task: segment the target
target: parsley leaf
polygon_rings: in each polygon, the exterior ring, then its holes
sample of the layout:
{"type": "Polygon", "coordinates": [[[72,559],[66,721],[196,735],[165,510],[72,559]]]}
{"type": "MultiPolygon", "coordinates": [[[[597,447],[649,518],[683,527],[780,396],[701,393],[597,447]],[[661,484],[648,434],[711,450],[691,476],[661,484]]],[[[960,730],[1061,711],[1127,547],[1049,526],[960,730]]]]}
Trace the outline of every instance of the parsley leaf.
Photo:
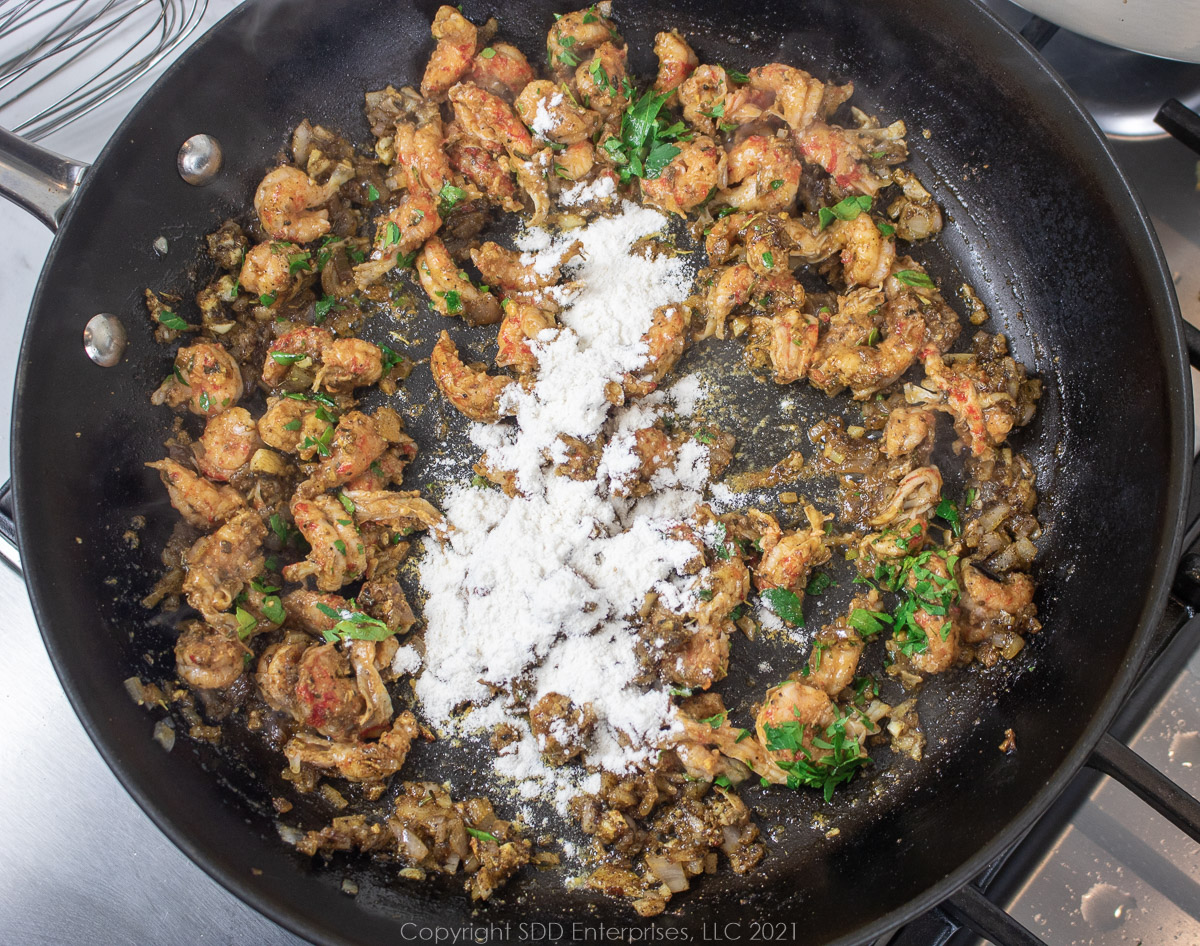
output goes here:
{"type": "Polygon", "coordinates": [[[443,298],[446,304],[447,314],[454,315],[462,311],[461,297],[458,291],[450,290],[443,293],[439,293],[443,298]]]}
{"type": "MultiPolygon", "coordinates": [[[[300,449],[304,450],[311,449],[315,449],[318,455],[324,458],[331,456],[330,446],[334,430],[333,424],[327,421],[328,425],[319,437],[315,438],[308,435],[300,445],[300,449]]],[[[319,409],[317,415],[320,420],[321,411],[319,409]]]]}
{"type": "Polygon", "coordinates": [[[340,411],[336,401],[328,395],[320,392],[286,392],[283,396],[289,399],[315,402],[319,404],[324,408],[335,413],[340,411]]]}
{"type": "Polygon", "coordinates": [[[775,587],[761,592],[761,597],[765,599],[775,614],[793,626],[804,627],[801,598],[793,592],[785,588],[775,587]]]}
{"type": "Polygon", "coordinates": [[[176,331],[186,331],[189,327],[186,322],[172,311],[165,309],[161,309],[158,313],[157,317],[160,324],[166,328],[176,331]]]}
{"type": "Polygon", "coordinates": [[[286,544],[289,540],[292,531],[277,512],[269,517],[269,526],[282,543],[286,544]]]}
{"type": "Polygon", "coordinates": [[[885,623],[890,625],[893,619],[889,615],[879,612],[874,612],[860,608],[855,608],[850,613],[847,623],[864,637],[870,637],[884,629],[885,623]]]}
{"type": "Polygon", "coordinates": [[[319,325],[325,321],[331,311],[341,311],[345,308],[337,300],[331,297],[325,296],[316,302],[314,308],[314,320],[315,324],[319,325]]]}
{"type": "Polygon", "coordinates": [[[836,219],[847,221],[855,220],[860,213],[871,210],[872,198],[865,195],[853,195],[844,199],[832,207],[821,207],[818,213],[820,224],[820,229],[824,229],[836,219]]]}
{"type": "Polygon", "coordinates": [[[478,840],[489,841],[495,843],[499,843],[498,839],[493,835],[487,832],[469,826],[465,826],[467,833],[478,840]]]}
{"type": "Polygon", "coordinates": [[[644,160],[642,177],[646,179],[656,179],[660,176],[662,171],[682,150],[670,143],[661,142],[656,144],[646,156],[644,160]]]}
{"type": "Polygon", "coordinates": [[[385,375],[395,366],[403,363],[405,359],[403,355],[401,355],[385,344],[379,344],[382,355],[382,361],[381,365],[383,374],[385,375]]]}
{"type": "Polygon", "coordinates": [[[777,761],[777,765],[788,773],[787,786],[793,789],[803,786],[820,788],[827,803],[831,800],[835,789],[852,778],[857,770],[869,760],[857,740],[848,738],[844,729],[851,713],[839,714],[834,706],[835,720],[818,735],[819,731],[812,734],[811,744],[815,749],[823,751],[823,755],[817,757],[801,743],[803,727],[794,721],[785,722],[780,728],[765,726],[769,751],[790,751],[802,754],[805,758],[796,758],[791,762],[777,761]],[[771,743],[773,734],[781,749],[773,750],[771,743]],[[797,748],[790,748],[794,742],[797,748]]]}
{"type": "Polygon", "coordinates": [[[235,616],[237,623],[237,633],[240,640],[246,640],[257,627],[257,619],[252,614],[238,606],[235,611],[235,616]]]}
{"type": "Polygon", "coordinates": [[[266,617],[273,623],[278,625],[283,624],[286,618],[286,613],[278,596],[271,595],[264,598],[261,607],[262,613],[266,617]]]}
{"type": "Polygon", "coordinates": [[[601,90],[606,92],[610,90],[615,93],[616,89],[610,80],[606,71],[598,58],[594,58],[588,67],[588,71],[595,83],[599,86],[601,90]]]}
{"type": "Polygon", "coordinates": [[[895,278],[909,286],[925,288],[936,288],[933,280],[925,273],[915,270],[900,270],[892,274],[895,278]]]}
{"type": "MultiPolygon", "coordinates": [[[[925,629],[915,620],[918,612],[937,618],[945,618],[939,630],[943,640],[948,636],[951,625],[951,610],[960,598],[960,587],[953,576],[958,557],[931,549],[915,555],[907,556],[899,566],[894,566],[884,572],[891,590],[900,590],[902,601],[893,614],[894,636],[901,652],[909,656],[927,651],[928,637],[925,629]],[[943,560],[948,576],[944,577],[927,566],[935,554],[943,560]]],[[[881,570],[878,566],[875,573],[879,577],[881,570]]]]}
{"type": "Polygon", "coordinates": [[[311,257],[309,251],[303,251],[297,254],[289,255],[287,259],[289,266],[289,274],[292,275],[302,270],[307,270],[311,269],[311,257]]]}
{"type": "Polygon", "coordinates": [[[949,523],[955,536],[960,536],[962,533],[962,524],[960,515],[957,506],[950,499],[942,498],[935,510],[935,515],[949,523]]]}
{"type": "Polygon", "coordinates": [[[438,194],[439,202],[439,215],[444,216],[467,197],[466,192],[461,188],[447,182],[441,189],[438,194]]]}
{"type": "Polygon", "coordinates": [[[764,732],[766,739],[765,748],[771,752],[777,752],[786,751],[795,753],[803,750],[802,742],[805,725],[793,720],[782,722],[779,726],[764,725],[764,732]]]}
{"type": "Polygon", "coordinates": [[[392,636],[393,632],[381,621],[351,607],[346,609],[336,609],[319,601],[316,605],[317,610],[326,616],[337,621],[333,627],[322,631],[325,640],[330,643],[340,640],[357,640],[380,641],[392,636]]]}
{"type": "Polygon", "coordinates": [[[686,127],[681,121],[668,125],[666,119],[660,117],[660,112],[670,93],[659,95],[648,89],[639,99],[624,112],[619,136],[609,136],[602,147],[618,167],[621,183],[627,183],[633,176],[654,180],[681,150],[670,141],[689,140],[686,127]]]}
{"type": "Polygon", "coordinates": [[[825,572],[816,572],[809,581],[805,589],[806,595],[820,595],[831,587],[835,586],[836,582],[825,572]]]}

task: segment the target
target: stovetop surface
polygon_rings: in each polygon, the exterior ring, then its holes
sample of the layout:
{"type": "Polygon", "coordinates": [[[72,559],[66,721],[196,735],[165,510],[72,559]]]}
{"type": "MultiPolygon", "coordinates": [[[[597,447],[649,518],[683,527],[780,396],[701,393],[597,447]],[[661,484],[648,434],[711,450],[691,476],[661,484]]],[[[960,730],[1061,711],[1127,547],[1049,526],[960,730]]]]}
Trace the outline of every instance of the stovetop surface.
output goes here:
{"type": "MultiPolygon", "coordinates": [[[[0,567],[0,614],[5,622],[7,683],[0,697],[0,851],[0,942],[33,946],[82,942],[111,944],[254,943],[263,946],[295,946],[303,941],[257,914],[206,876],[165,838],[124,791],[93,748],[58,684],[37,630],[22,581],[16,573],[0,567]]],[[[1200,942],[1200,850],[1120,787],[1104,778],[1086,789],[1087,802],[1073,821],[1034,858],[1038,869],[1008,897],[1014,915],[1054,946],[1200,942]]],[[[1167,137],[1128,137],[1112,143],[1118,159],[1149,211],[1171,267],[1184,317],[1200,326],[1200,172],[1197,156],[1167,137]]],[[[1164,686],[1160,702],[1131,735],[1129,744],[1190,792],[1200,795],[1200,656],[1180,659],[1181,672],[1164,686]]],[[[0,390],[11,392],[22,325],[18,314],[26,312],[51,236],[31,218],[5,204],[0,207],[0,258],[7,260],[0,295],[0,390]]],[[[42,142],[54,150],[85,160],[92,159],[145,86],[144,82],[88,118],[42,142]]],[[[1108,119],[1127,131],[1140,129],[1139,102],[1152,102],[1157,94],[1138,73],[1108,119]]],[[[1170,66],[1175,95],[1194,105],[1200,93],[1200,66],[1170,66]]],[[[1060,35],[1048,42],[1044,53],[1070,76],[1069,54],[1079,38],[1060,35]]],[[[1015,27],[1029,16],[1003,0],[988,3],[1015,27]]],[[[237,0],[211,0],[202,30],[237,4],[237,0]]],[[[10,429],[11,395],[0,398],[0,430],[10,429]]],[[[8,440],[0,443],[0,470],[8,466],[8,440]]]]}

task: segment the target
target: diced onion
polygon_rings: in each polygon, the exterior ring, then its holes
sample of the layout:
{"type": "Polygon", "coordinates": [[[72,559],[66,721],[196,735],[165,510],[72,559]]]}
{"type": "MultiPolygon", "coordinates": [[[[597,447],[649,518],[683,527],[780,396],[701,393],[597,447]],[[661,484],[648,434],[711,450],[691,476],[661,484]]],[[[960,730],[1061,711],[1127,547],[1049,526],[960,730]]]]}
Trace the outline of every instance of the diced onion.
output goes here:
{"type": "Polygon", "coordinates": [[[123,684],[126,690],[134,701],[139,705],[143,705],[145,702],[143,684],[139,677],[134,676],[125,680],[123,684]]]}
{"type": "Polygon", "coordinates": [[[303,165],[307,163],[311,148],[312,140],[312,128],[307,120],[300,123],[294,131],[292,141],[292,150],[294,158],[298,164],[303,165]]]}
{"type": "Polygon", "coordinates": [[[646,864],[649,871],[670,889],[672,893],[677,893],[687,890],[689,885],[682,866],[660,855],[646,855],[646,864]]]}
{"type": "Polygon", "coordinates": [[[1024,647],[1024,640],[1020,635],[1009,632],[1004,632],[993,636],[993,642],[1000,650],[1005,659],[1011,660],[1016,657],[1024,647]]]}
{"type": "Polygon", "coordinates": [[[288,471],[288,464],[279,454],[272,450],[264,448],[258,448],[250,460],[250,468],[252,472],[280,476],[286,475],[288,471]]]}
{"type": "Polygon", "coordinates": [[[723,832],[723,841],[721,845],[721,851],[731,858],[737,853],[746,834],[747,828],[740,829],[730,826],[724,826],[722,830],[723,832]]]}
{"type": "Polygon", "coordinates": [[[175,743],[175,731],[172,725],[166,720],[160,720],[155,724],[153,732],[153,737],[168,753],[172,750],[175,743]]]}
{"type": "Polygon", "coordinates": [[[1027,538],[1021,537],[995,556],[989,563],[994,570],[1003,572],[1015,569],[1021,570],[1028,568],[1036,556],[1038,550],[1027,538]]]}
{"type": "Polygon", "coordinates": [[[412,860],[418,862],[424,859],[429,853],[429,849],[417,835],[409,829],[406,828],[401,831],[400,840],[404,854],[412,860]]]}
{"type": "Polygon", "coordinates": [[[979,523],[979,527],[984,533],[994,531],[1012,511],[1011,507],[1006,503],[998,503],[988,509],[980,516],[979,523]]]}

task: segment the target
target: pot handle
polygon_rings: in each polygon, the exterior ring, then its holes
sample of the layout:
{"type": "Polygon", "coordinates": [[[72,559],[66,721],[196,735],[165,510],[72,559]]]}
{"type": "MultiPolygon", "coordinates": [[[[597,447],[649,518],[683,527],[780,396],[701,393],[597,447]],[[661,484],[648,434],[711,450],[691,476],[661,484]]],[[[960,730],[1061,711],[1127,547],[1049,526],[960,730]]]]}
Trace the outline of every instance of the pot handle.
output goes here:
{"type": "Polygon", "coordinates": [[[49,227],[52,231],[56,231],[89,166],[66,158],[23,139],[0,127],[0,194],[27,210],[49,227]]]}
{"type": "MultiPolygon", "coordinates": [[[[0,127],[0,194],[30,212],[55,233],[90,165],[66,158],[23,139],[0,127]]],[[[11,482],[5,482],[0,488],[0,560],[20,573],[21,567],[13,512],[11,482]]]]}
{"type": "Polygon", "coordinates": [[[1175,98],[1167,100],[1156,115],[1155,122],[1182,143],[1200,153],[1200,115],[1175,98]]]}

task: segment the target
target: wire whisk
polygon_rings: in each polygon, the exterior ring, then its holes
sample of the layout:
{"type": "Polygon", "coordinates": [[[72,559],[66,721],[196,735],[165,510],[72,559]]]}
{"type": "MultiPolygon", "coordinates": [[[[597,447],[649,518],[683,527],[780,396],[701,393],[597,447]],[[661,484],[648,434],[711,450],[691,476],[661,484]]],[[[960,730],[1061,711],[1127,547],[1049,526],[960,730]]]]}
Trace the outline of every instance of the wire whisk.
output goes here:
{"type": "Polygon", "coordinates": [[[207,8],[208,0],[0,0],[0,124],[30,140],[38,140],[87,114],[154,68],[198,26],[207,8]]]}

